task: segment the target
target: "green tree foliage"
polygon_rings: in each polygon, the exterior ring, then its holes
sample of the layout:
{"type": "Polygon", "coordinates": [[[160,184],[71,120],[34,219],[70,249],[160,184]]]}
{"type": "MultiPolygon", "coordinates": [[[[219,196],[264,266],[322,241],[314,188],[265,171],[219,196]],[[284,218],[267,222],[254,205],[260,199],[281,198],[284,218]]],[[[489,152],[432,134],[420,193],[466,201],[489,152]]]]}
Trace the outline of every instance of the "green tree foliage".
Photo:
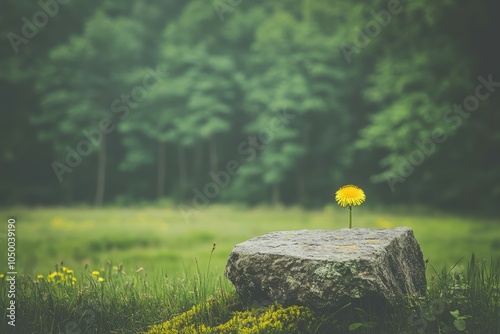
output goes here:
{"type": "Polygon", "coordinates": [[[124,76],[130,67],[130,62],[140,54],[142,46],[138,37],[141,27],[133,21],[124,17],[114,18],[102,12],[98,12],[87,22],[83,35],[74,37],[67,43],[52,49],[48,62],[41,70],[38,77],[38,90],[42,97],[41,106],[45,112],[33,118],[36,124],[45,125],[57,125],[39,133],[40,139],[53,142],[57,151],[65,148],[66,158],[64,162],[56,161],[51,165],[61,183],[64,179],[64,173],[71,173],[94,148],[98,150],[98,176],[95,203],[102,204],[104,194],[106,165],[106,135],[114,130],[115,115],[113,113],[120,110],[114,107],[116,99],[125,91],[124,76]],[[127,54],[128,58],[123,58],[123,54],[127,54]],[[78,143],[72,148],[72,143],[78,143]]]}
{"type": "MultiPolygon", "coordinates": [[[[0,167],[2,189],[13,193],[11,202],[43,202],[48,193],[61,194],[50,199],[87,200],[93,190],[98,204],[103,202],[106,183],[106,199],[150,199],[169,196],[189,204],[195,195],[216,200],[324,205],[338,186],[352,181],[364,188],[374,202],[407,202],[454,207],[493,208],[500,198],[498,112],[499,52],[491,46],[499,27],[491,2],[458,5],[451,1],[398,2],[378,0],[369,4],[312,0],[255,3],[217,0],[213,2],[179,0],[162,3],[147,1],[130,5],[105,1],[59,5],[57,13],[15,53],[8,37],[0,54],[0,87],[7,112],[0,115],[2,160],[0,167]],[[204,188],[234,160],[240,168],[221,189],[220,197],[205,196],[204,188]],[[13,173],[15,164],[37,166],[38,176],[23,182],[21,175],[13,173]],[[79,142],[92,141],[92,150],[100,153],[76,158],[79,142]],[[478,105],[470,113],[463,104],[477,101],[478,105]],[[106,135],[100,128],[102,119],[110,130],[106,135]],[[25,185],[13,192],[17,181],[25,185]],[[482,97],[476,98],[478,86],[482,97]]],[[[41,5],[8,1],[1,15],[0,30],[7,36],[10,31],[20,35],[24,16],[30,21],[41,5]]]]}
{"type": "Polygon", "coordinates": [[[487,186],[496,179],[492,159],[495,153],[491,148],[496,140],[495,131],[486,125],[498,118],[490,111],[492,99],[479,99],[477,106],[469,107],[477,111],[470,114],[466,105],[468,96],[475,96],[477,85],[482,83],[480,76],[486,79],[499,68],[493,64],[485,71],[480,71],[477,56],[470,51],[472,40],[487,38],[471,31],[463,22],[471,19],[480,21],[485,16],[484,9],[473,6],[459,7],[448,1],[437,3],[426,2],[408,3],[398,16],[391,18],[402,22],[394,22],[395,29],[384,30],[362,57],[377,58],[368,78],[370,84],[364,92],[364,96],[376,112],[369,116],[367,125],[361,131],[361,136],[356,146],[366,150],[381,149],[381,154],[378,158],[381,172],[373,175],[374,182],[386,182],[393,192],[399,190],[403,200],[427,201],[434,185],[443,190],[430,201],[436,204],[469,203],[463,192],[477,193],[481,187],[490,188],[487,195],[490,199],[499,198],[499,188],[487,186]],[[473,149],[471,143],[480,132],[488,134],[481,144],[477,141],[473,149]],[[483,145],[490,148],[482,148],[480,156],[473,152],[483,145]],[[478,155],[479,162],[465,157],[478,155]],[[483,131],[473,132],[481,127],[483,131]]]}

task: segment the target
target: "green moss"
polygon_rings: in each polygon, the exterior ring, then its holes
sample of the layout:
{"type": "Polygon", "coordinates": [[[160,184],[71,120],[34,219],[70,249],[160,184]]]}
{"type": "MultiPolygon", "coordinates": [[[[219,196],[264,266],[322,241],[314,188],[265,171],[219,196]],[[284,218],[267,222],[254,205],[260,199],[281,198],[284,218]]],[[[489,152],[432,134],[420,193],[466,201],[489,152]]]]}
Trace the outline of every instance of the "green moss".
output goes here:
{"type": "Polygon", "coordinates": [[[174,317],[166,322],[152,327],[147,334],[199,334],[227,334],[231,333],[238,334],[291,333],[304,333],[311,332],[313,326],[317,321],[309,308],[301,306],[295,306],[283,307],[277,303],[266,307],[258,308],[253,308],[243,311],[236,311],[232,313],[230,319],[223,323],[210,325],[199,321],[204,318],[202,313],[209,312],[213,305],[208,303],[204,305],[197,305],[186,312],[174,317]]]}

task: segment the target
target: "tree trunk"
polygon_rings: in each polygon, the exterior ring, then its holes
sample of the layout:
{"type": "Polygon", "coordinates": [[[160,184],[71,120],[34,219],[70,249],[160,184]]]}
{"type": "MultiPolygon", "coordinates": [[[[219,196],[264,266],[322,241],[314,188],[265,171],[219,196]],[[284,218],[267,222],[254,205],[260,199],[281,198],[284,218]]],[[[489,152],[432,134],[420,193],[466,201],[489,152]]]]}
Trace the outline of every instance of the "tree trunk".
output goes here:
{"type": "Polygon", "coordinates": [[[104,195],[105,189],[106,165],[106,137],[103,133],[103,138],[101,144],[99,148],[98,157],[97,185],[96,189],[95,202],[95,206],[101,206],[103,202],[104,195]]]}
{"type": "Polygon", "coordinates": [[[278,183],[275,183],[273,186],[273,191],[272,200],[274,205],[279,205],[281,200],[280,199],[280,187],[278,183]]]}
{"type": "Polygon", "coordinates": [[[186,159],[185,148],[181,145],[179,145],[178,150],[179,173],[179,197],[181,201],[183,200],[185,196],[186,186],[187,176],[186,163],[186,159]]]}
{"type": "Polygon", "coordinates": [[[210,159],[211,170],[214,174],[215,173],[218,171],[218,158],[217,147],[215,137],[215,135],[213,135],[210,139],[209,143],[210,159]]]}
{"type": "Polygon", "coordinates": [[[203,144],[201,141],[196,145],[194,155],[194,162],[193,175],[194,183],[196,184],[200,181],[201,177],[202,162],[203,154],[203,144]]]}
{"type": "MultiPolygon", "coordinates": [[[[306,190],[305,171],[308,170],[307,161],[305,157],[306,153],[299,158],[299,163],[298,176],[297,183],[299,200],[300,200],[302,204],[305,204],[307,194],[306,190]]],[[[302,134],[302,142],[305,149],[304,151],[307,152],[309,151],[309,145],[310,139],[309,134],[309,130],[304,130],[302,134]]]]}
{"type": "Polygon", "coordinates": [[[304,204],[306,199],[306,188],[305,184],[304,171],[303,173],[304,168],[301,166],[299,169],[297,177],[297,181],[298,195],[299,199],[302,204],[304,204]]]}
{"type": "Polygon", "coordinates": [[[166,162],[166,143],[164,142],[159,142],[158,149],[158,161],[157,182],[157,195],[158,199],[162,198],[164,195],[165,176],[166,162]]]}

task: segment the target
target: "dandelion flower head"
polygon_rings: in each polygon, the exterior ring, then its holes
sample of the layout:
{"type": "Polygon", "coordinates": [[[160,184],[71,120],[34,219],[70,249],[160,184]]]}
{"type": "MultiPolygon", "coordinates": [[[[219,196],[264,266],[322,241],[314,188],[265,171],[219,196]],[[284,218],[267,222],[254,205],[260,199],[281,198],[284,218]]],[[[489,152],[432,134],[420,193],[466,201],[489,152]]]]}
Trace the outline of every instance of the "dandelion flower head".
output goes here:
{"type": "Polygon", "coordinates": [[[335,195],[335,199],[338,204],[343,207],[350,206],[354,206],[362,204],[366,198],[364,191],[360,188],[354,185],[349,184],[343,186],[337,191],[335,195]]]}

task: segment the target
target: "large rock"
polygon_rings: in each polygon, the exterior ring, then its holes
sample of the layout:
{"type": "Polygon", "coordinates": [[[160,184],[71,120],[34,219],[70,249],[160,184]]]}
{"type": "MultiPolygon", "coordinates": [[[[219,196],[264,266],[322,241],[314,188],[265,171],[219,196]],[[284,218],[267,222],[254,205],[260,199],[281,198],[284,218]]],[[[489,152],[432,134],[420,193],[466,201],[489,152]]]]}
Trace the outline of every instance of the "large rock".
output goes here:
{"type": "Polygon", "coordinates": [[[307,230],[274,232],[253,238],[235,246],[230,255],[226,266],[225,275],[234,285],[239,295],[249,302],[256,304],[277,301],[283,304],[304,304],[320,310],[335,308],[352,299],[373,300],[391,303],[415,292],[424,293],[426,287],[425,268],[422,253],[411,229],[406,227],[400,227],[389,229],[343,229],[335,231],[325,230],[307,230]]]}

